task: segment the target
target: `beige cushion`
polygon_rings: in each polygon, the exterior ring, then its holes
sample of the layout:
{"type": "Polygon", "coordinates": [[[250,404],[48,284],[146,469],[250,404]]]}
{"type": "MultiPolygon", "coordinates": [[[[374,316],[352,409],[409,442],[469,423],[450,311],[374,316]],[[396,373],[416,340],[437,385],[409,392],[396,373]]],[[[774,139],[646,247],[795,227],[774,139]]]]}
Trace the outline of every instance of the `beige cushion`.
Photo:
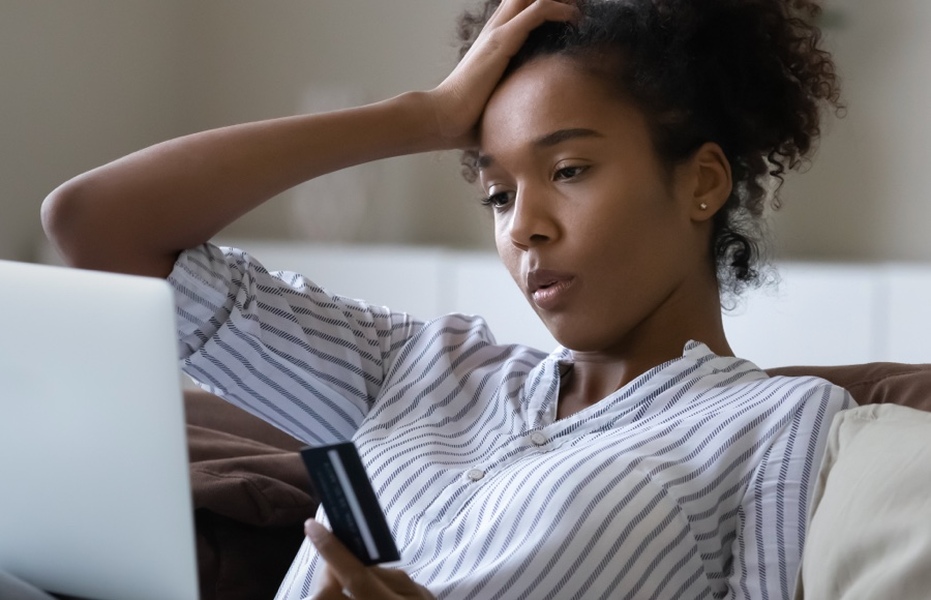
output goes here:
{"type": "Polygon", "coordinates": [[[796,598],[852,600],[866,599],[925,600],[931,597],[931,413],[897,405],[886,404],[863,406],[837,414],[830,431],[828,445],[813,498],[812,518],[806,542],[796,598]]]}

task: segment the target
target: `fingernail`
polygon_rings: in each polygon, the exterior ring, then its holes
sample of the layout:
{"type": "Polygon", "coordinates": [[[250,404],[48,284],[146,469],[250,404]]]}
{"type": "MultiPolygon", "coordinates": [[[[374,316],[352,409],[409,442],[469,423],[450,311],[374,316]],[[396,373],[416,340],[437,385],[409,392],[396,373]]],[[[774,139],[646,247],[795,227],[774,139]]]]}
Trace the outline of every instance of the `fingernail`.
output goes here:
{"type": "Polygon", "coordinates": [[[305,535],[309,537],[313,543],[318,541],[321,535],[321,525],[311,518],[305,521],[304,526],[305,535]]]}

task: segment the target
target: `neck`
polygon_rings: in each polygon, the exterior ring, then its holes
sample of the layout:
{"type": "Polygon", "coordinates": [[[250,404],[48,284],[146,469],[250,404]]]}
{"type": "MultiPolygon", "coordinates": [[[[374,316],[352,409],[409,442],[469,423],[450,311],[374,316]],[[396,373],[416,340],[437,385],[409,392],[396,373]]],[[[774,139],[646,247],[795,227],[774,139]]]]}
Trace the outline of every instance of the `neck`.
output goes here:
{"type": "Polygon", "coordinates": [[[692,301],[688,311],[672,311],[673,317],[661,320],[658,325],[646,324],[629,333],[624,340],[608,350],[593,352],[573,352],[574,366],[560,392],[558,417],[563,418],[594,404],[621,388],[652,368],[682,356],[685,345],[690,339],[706,344],[713,353],[722,356],[734,356],[725,335],[717,289],[713,289],[713,295],[701,301],[692,301]]]}

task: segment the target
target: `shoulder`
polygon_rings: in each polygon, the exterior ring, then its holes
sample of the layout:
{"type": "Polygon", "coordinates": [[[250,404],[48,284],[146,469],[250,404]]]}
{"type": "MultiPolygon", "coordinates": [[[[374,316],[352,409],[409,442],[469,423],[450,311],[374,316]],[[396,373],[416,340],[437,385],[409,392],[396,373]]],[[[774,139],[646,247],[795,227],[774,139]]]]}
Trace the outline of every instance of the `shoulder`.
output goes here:
{"type": "Polygon", "coordinates": [[[696,372],[695,394],[700,398],[708,398],[701,403],[713,406],[731,416],[735,424],[768,433],[763,437],[793,435],[801,431],[809,431],[819,436],[822,425],[829,425],[836,413],[856,406],[852,397],[845,389],[817,376],[772,376],[748,360],[710,355],[696,372]]]}
{"type": "Polygon", "coordinates": [[[795,376],[776,375],[772,376],[765,375],[764,385],[776,389],[785,390],[785,399],[801,408],[810,408],[816,406],[834,413],[838,411],[855,407],[856,403],[847,390],[821,377],[807,375],[795,376]]]}
{"type": "Polygon", "coordinates": [[[800,407],[815,404],[837,409],[854,407],[855,404],[850,394],[843,388],[821,377],[804,374],[792,375],[770,374],[752,362],[743,358],[714,355],[702,345],[687,349],[687,354],[694,352],[691,356],[702,365],[699,371],[704,386],[716,388],[721,392],[754,399],[760,402],[787,407],[800,407]]]}

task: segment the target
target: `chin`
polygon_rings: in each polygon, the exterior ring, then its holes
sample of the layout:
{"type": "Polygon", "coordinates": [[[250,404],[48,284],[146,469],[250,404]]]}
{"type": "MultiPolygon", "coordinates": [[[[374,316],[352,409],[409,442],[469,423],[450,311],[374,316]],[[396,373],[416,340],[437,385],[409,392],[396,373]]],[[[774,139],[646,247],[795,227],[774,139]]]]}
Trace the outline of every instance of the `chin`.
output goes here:
{"type": "Polygon", "coordinates": [[[610,345],[603,335],[598,335],[592,332],[588,332],[580,331],[579,328],[574,328],[566,326],[562,327],[554,327],[548,326],[549,331],[560,345],[576,352],[596,352],[604,349],[610,345]]]}

